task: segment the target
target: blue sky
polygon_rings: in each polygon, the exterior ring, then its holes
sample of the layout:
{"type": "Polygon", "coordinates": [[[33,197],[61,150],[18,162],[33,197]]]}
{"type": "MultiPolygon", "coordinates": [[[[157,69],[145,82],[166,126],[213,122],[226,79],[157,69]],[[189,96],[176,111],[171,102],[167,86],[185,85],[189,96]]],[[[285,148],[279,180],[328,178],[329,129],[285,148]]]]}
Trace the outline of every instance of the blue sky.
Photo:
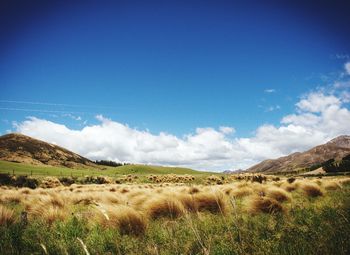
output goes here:
{"type": "MultiPolygon", "coordinates": [[[[21,130],[17,127],[30,117],[62,125],[71,130],[80,130],[93,125],[103,125],[98,115],[117,123],[155,135],[164,132],[182,139],[187,136],[197,134],[198,128],[211,128],[217,130],[221,127],[233,127],[235,131],[230,133],[226,139],[232,140],[256,136],[258,128],[264,125],[279,126],[284,117],[297,111],[295,104],[314,91],[322,90],[323,95],[339,97],[347,91],[346,85],[334,92],[334,83],[338,81],[347,82],[345,64],[349,61],[350,49],[348,27],[350,20],[347,14],[350,9],[345,1],[321,2],[316,6],[306,1],[286,3],[253,1],[242,3],[231,1],[153,1],[149,2],[125,1],[77,1],[73,4],[68,1],[35,1],[29,4],[24,1],[3,1],[1,10],[0,73],[1,92],[0,97],[0,134],[21,130]]],[[[230,165],[225,163],[212,169],[244,167],[250,164],[239,163],[230,165]]],[[[135,159],[147,163],[167,163],[167,161],[145,160],[135,159]]],[[[114,159],[123,160],[130,159],[117,156],[113,157],[96,153],[114,159]]],[[[347,101],[343,100],[340,106],[348,110],[347,101]]],[[[47,137],[36,133],[42,140],[47,137]]],[[[308,146],[292,148],[303,149],[308,146]]]]}

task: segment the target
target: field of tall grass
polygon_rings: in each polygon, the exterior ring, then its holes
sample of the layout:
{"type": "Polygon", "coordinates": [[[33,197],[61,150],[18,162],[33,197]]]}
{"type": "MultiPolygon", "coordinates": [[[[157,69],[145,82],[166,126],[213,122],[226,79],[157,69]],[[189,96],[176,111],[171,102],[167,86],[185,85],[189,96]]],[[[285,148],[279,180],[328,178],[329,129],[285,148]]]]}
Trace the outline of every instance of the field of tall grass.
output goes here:
{"type": "Polygon", "coordinates": [[[0,186],[0,254],[206,254],[349,254],[350,250],[350,178],[296,179],[269,179],[252,182],[251,178],[234,178],[229,182],[220,182],[219,177],[208,177],[203,184],[184,183],[180,177],[178,182],[166,182],[170,179],[164,179],[159,183],[155,182],[151,176],[148,183],[110,184],[75,184],[64,186],[58,182],[54,185],[43,186],[35,189],[0,186]]]}

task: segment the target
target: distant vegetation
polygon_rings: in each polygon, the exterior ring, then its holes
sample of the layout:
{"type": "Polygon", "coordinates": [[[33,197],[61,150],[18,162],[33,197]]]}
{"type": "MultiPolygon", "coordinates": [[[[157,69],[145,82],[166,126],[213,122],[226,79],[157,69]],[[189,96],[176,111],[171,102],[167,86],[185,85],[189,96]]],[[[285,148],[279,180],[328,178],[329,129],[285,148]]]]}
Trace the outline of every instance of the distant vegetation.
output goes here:
{"type": "Polygon", "coordinates": [[[103,165],[113,167],[117,167],[127,165],[131,165],[131,163],[125,163],[117,162],[109,160],[97,160],[93,162],[98,165],[103,165]]]}
{"type": "Polygon", "coordinates": [[[336,161],[333,159],[326,161],[323,165],[323,169],[327,172],[343,172],[350,171],[350,155],[346,155],[348,156],[342,158],[342,160],[338,161],[336,161]]]}
{"type": "Polygon", "coordinates": [[[319,164],[316,164],[307,169],[307,171],[312,171],[317,169],[321,167],[328,173],[348,172],[350,172],[350,154],[344,157],[340,160],[331,159],[326,161],[319,164]]]}

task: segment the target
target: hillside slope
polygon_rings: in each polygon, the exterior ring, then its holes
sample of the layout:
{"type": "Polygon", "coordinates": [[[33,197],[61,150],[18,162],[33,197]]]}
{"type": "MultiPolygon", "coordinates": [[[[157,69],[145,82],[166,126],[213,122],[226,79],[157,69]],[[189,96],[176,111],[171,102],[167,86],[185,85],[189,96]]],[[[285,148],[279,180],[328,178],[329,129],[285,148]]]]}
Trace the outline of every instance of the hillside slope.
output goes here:
{"type": "Polygon", "coordinates": [[[113,167],[97,165],[92,161],[77,154],[61,147],[20,134],[12,134],[0,136],[0,173],[8,173],[27,174],[31,173],[39,175],[70,175],[74,174],[83,175],[103,175],[130,174],[167,174],[171,173],[178,174],[202,174],[206,172],[197,171],[192,169],[179,167],[168,167],[136,164],[113,167]],[[71,169],[80,170],[72,173],[71,169]]]}
{"type": "Polygon", "coordinates": [[[340,159],[350,154],[350,136],[343,135],[336,138],[330,141],[325,144],[317,146],[307,151],[294,153],[290,155],[278,158],[279,159],[272,159],[266,160],[246,170],[248,172],[258,172],[271,173],[286,172],[293,171],[298,169],[307,168],[324,162],[331,159],[340,159]]]}
{"type": "Polygon", "coordinates": [[[35,165],[39,165],[62,166],[72,168],[76,168],[97,167],[92,161],[77,154],[61,147],[39,140],[20,134],[11,133],[0,137],[0,160],[24,163],[35,165]]]}

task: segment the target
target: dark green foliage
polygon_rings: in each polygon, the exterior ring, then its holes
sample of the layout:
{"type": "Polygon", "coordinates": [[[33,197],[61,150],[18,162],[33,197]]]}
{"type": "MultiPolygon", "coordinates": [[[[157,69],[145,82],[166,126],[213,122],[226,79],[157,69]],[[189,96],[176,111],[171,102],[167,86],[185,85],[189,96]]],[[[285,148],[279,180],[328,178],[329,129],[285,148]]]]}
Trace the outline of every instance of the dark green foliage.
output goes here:
{"type": "Polygon", "coordinates": [[[27,187],[33,189],[37,188],[39,184],[39,181],[33,178],[27,177],[29,176],[25,176],[19,175],[21,176],[12,176],[8,174],[0,174],[0,185],[5,185],[17,187],[27,187]]]}
{"type": "Polygon", "coordinates": [[[96,160],[94,163],[98,165],[102,165],[106,166],[117,167],[126,165],[130,165],[130,163],[125,163],[117,162],[109,160],[96,160]]]}
{"type": "Polygon", "coordinates": [[[18,176],[14,179],[14,183],[13,186],[20,187],[27,187],[33,189],[37,188],[39,184],[39,181],[36,179],[31,178],[26,176],[18,176]]]}
{"type": "Polygon", "coordinates": [[[69,186],[77,182],[77,178],[75,177],[63,177],[59,178],[59,181],[65,186],[69,186]]]}
{"type": "Polygon", "coordinates": [[[330,173],[339,172],[343,172],[350,171],[350,155],[349,155],[341,159],[340,161],[336,161],[333,159],[327,161],[323,163],[323,168],[326,172],[330,173]]]}
{"type": "Polygon", "coordinates": [[[10,175],[9,174],[1,173],[0,174],[0,185],[10,185],[12,183],[12,179],[10,175]]]}
{"type": "Polygon", "coordinates": [[[307,171],[311,171],[317,169],[321,167],[328,173],[347,172],[349,172],[350,170],[350,154],[340,159],[342,160],[337,161],[334,159],[330,159],[326,161],[319,164],[316,164],[306,169],[307,171]]]}
{"type": "Polygon", "coordinates": [[[106,177],[102,176],[96,176],[98,177],[92,176],[86,176],[82,181],[83,184],[104,184],[109,183],[109,181],[106,177]]]}

